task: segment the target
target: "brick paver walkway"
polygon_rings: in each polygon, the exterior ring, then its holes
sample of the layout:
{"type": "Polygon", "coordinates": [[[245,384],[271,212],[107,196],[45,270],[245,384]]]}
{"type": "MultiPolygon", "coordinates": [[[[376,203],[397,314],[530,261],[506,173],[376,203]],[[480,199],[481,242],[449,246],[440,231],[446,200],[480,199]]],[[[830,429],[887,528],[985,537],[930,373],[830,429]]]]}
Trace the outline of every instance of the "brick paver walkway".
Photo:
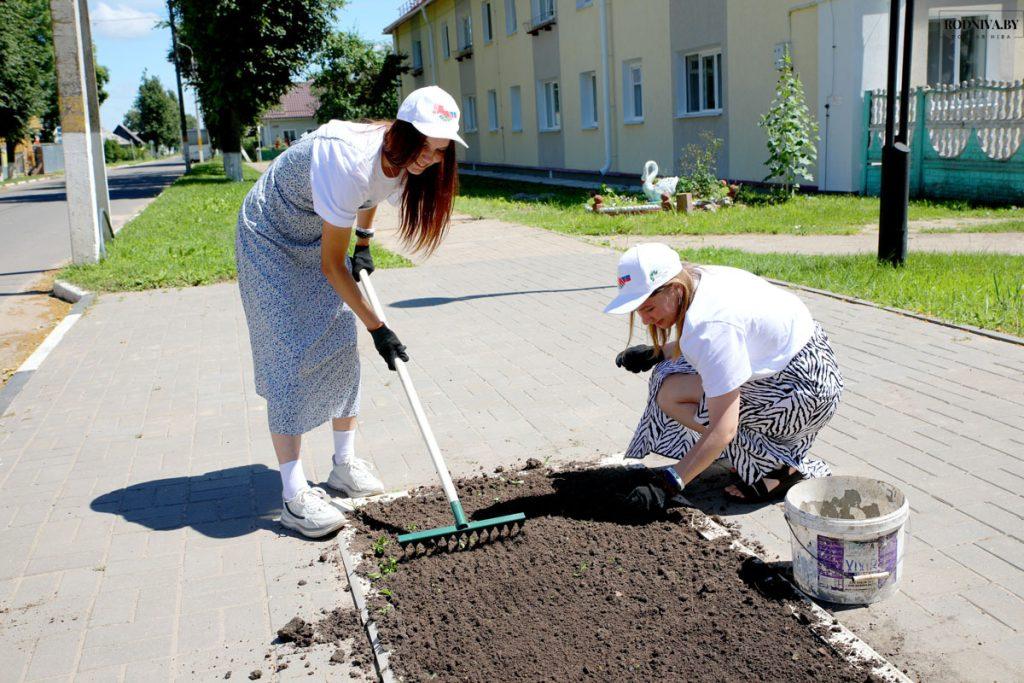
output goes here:
{"type": "MultiPolygon", "coordinates": [[[[265,677],[308,679],[302,660],[274,675],[285,649],[272,644],[275,630],[294,614],[312,618],[319,607],[349,603],[336,564],[317,560],[330,543],[311,543],[278,533],[279,485],[261,401],[254,393],[245,324],[233,283],[197,289],[102,296],[50,357],[0,420],[0,648],[5,656],[0,679],[190,680],[262,668],[265,677]]],[[[903,592],[882,604],[842,612],[841,618],[892,661],[929,680],[1019,680],[1024,674],[1024,549],[1021,481],[1024,477],[1024,348],[813,294],[800,293],[834,339],[849,384],[844,403],[816,450],[841,472],[872,475],[895,481],[912,498],[912,533],[903,592]]],[[[646,395],[645,380],[615,368],[612,359],[625,342],[625,322],[599,313],[614,288],[615,251],[562,236],[494,221],[459,218],[438,255],[416,268],[379,272],[374,278],[393,327],[409,348],[414,379],[454,473],[471,473],[538,457],[558,462],[605,457],[623,450],[646,395]]],[[[376,463],[389,487],[402,488],[436,479],[395,375],[387,371],[363,339],[364,397],[357,448],[376,463]]],[[[745,532],[788,559],[788,541],[779,507],[723,511],[707,477],[700,505],[739,523],[745,532]]],[[[320,482],[327,474],[330,433],[323,427],[306,440],[306,474],[320,482]]],[[[323,664],[319,678],[346,672],[323,664]]],[[[393,232],[383,229],[380,240],[394,247],[393,232]]],[[[386,229],[394,216],[385,212],[379,220],[386,229]]]]}

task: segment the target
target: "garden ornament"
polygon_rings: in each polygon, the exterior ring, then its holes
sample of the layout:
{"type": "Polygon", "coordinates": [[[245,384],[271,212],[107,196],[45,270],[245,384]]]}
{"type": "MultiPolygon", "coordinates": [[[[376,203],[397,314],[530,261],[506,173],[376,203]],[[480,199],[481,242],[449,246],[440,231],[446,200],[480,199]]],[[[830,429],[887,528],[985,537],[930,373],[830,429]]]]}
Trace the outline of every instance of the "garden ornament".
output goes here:
{"type": "Polygon", "coordinates": [[[660,203],[662,194],[675,195],[679,179],[678,177],[668,177],[657,179],[657,175],[659,170],[658,164],[652,160],[648,160],[645,164],[641,179],[643,182],[643,191],[648,200],[653,203],[660,203]]]}

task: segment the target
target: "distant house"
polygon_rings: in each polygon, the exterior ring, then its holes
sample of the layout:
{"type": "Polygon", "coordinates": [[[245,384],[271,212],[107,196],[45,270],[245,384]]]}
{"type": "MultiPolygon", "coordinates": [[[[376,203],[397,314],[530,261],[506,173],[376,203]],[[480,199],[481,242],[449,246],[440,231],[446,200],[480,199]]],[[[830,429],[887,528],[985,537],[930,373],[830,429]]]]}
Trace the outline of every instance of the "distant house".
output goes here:
{"type": "Polygon", "coordinates": [[[120,145],[129,145],[146,147],[146,143],[141,139],[137,133],[128,129],[119,123],[112,132],[111,139],[115,139],[120,145]]]}
{"type": "Polygon", "coordinates": [[[260,143],[262,147],[273,147],[277,140],[282,144],[289,144],[308,132],[315,130],[319,126],[314,116],[320,102],[311,91],[311,82],[294,84],[290,90],[283,95],[278,105],[264,113],[261,119],[261,136],[260,143]]]}

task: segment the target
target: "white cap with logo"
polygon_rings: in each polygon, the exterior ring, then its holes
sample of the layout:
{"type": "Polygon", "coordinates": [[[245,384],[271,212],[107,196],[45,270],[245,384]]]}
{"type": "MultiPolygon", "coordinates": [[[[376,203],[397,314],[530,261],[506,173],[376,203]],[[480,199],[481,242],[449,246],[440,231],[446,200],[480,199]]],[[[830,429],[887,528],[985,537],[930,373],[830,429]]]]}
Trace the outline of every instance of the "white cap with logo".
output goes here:
{"type": "Polygon", "coordinates": [[[439,86],[428,86],[415,90],[409,94],[402,103],[396,118],[410,123],[424,136],[454,140],[468,148],[468,144],[458,135],[460,112],[454,98],[439,86]]]}
{"type": "Polygon", "coordinates": [[[645,243],[636,245],[625,252],[620,258],[617,273],[619,292],[615,299],[605,307],[604,313],[622,314],[634,311],[657,289],[679,274],[684,268],[677,252],[663,243],[645,243]]]}

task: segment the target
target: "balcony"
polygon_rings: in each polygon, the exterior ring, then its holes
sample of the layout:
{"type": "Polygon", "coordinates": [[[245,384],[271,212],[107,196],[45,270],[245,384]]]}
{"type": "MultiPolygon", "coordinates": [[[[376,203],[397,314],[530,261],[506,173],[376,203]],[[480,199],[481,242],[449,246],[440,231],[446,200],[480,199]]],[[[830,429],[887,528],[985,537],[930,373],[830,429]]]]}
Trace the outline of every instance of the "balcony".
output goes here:
{"type": "Polygon", "coordinates": [[[557,14],[553,11],[548,12],[543,12],[540,14],[532,17],[529,21],[524,23],[524,30],[532,36],[538,35],[541,30],[550,31],[557,22],[557,14]]]}
{"type": "Polygon", "coordinates": [[[410,76],[417,77],[423,74],[424,70],[422,66],[413,66],[410,71],[410,76]]]}
{"type": "Polygon", "coordinates": [[[461,62],[465,59],[470,59],[473,54],[473,48],[472,44],[468,44],[457,51],[453,53],[453,55],[457,61],[461,62]]]}

